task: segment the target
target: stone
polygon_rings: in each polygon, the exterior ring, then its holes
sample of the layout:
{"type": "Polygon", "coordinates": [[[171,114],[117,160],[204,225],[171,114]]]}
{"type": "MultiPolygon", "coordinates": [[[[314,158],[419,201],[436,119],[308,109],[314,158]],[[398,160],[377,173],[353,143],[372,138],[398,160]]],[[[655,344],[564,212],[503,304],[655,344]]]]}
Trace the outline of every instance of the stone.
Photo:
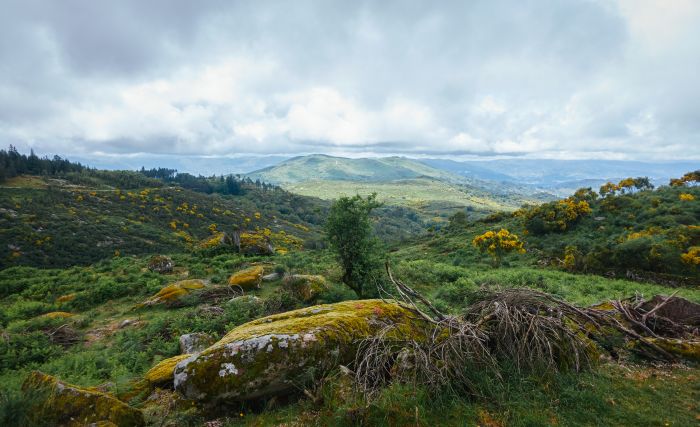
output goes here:
{"type": "Polygon", "coordinates": [[[211,335],[204,333],[188,333],[180,336],[179,340],[180,352],[184,354],[198,353],[211,345],[216,341],[211,335]]]}
{"type": "Polygon", "coordinates": [[[46,392],[35,412],[41,421],[49,425],[80,426],[92,424],[98,425],[141,426],[145,424],[142,412],[106,393],[77,386],[61,381],[54,377],[35,370],[28,377],[22,385],[22,390],[26,393],[46,392]]]}
{"type": "Polygon", "coordinates": [[[186,399],[211,402],[223,400],[241,401],[285,393],[309,381],[309,368],[317,372],[326,372],[351,362],[354,358],[360,341],[373,336],[382,331],[388,339],[406,338],[419,339],[425,336],[430,325],[412,310],[391,301],[381,300],[361,300],[314,306],[262,318],[237,327],[216,343],[198,354],[193,354],[177,362],[174,373],[174,388],[186,399]]]}
{"type": "Polygon", "coordinates": [[[164,303],[171,303],[175,302],[184,296],[198,289],[204,288],[206,285],[203,280],[193,279],[189,279],[176,282],[166,286],[153,296],[142,303],[138,304],[136,308],[164,303]]]}
{"type": "Polygon", "coordinates": [[[269,282],[278,280],[282,277],[281,276],[279,273],[275,272],[264,275],[263,274],[262,280],[265,282],[269,282]]]}
{"type": "Polygon", "coordinates": [[[162,274],[168,274],[173,272],[174,263],[170,257],[162,255],[155,255],[149,260],[148,265],[148,270],[162,274]]]}
{"type": "Polygon", "coordinates": [[[306,275],[296,274],[294,275],[287,275],[284,279],[284,285],[299,295],[303,301],[308,302],[314,300],[318,295],[320,293],[328,289],[327,283],[324,277],[319,275],[306,275]]]}
{"type": "Polygon", "coordinates": [[[231,286],[237,286],[244,290],[250,290],[259,288],[262,280],[264,270],[262,266],[256,266],[236,272],[229,278],[228,283],[231,286]]]}

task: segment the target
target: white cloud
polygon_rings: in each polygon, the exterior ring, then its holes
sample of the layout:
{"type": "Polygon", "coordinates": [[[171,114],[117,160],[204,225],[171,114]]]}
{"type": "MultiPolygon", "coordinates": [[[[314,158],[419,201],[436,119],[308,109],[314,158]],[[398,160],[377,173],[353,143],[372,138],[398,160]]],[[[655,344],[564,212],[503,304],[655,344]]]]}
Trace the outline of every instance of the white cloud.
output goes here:
{"type": "Polygon", "coordinates": [[[696,82],[700,61],[700,3],[692,0],[600,0],[587,2],[555,3],[446,2],[438,4],[315,2],[288,5],[276,3],[212,3],[200,9],[186,4],[125,2],[100,8],[88,7],[80,18],[63,9],[11,2],[0,26],[0,137],[19,146],[32,146],[45,153],[88,155],[92,153],[157,153],[223,155],[238,153],[295,153],[299,152],[482,155],[514,154],[549,157],[700,158],[700,87],[696,82]],[[26,35],[19,44],[7,42],[9,33],[26,35]],[[111,32],[121,27],[125,34],[111,32]]]}

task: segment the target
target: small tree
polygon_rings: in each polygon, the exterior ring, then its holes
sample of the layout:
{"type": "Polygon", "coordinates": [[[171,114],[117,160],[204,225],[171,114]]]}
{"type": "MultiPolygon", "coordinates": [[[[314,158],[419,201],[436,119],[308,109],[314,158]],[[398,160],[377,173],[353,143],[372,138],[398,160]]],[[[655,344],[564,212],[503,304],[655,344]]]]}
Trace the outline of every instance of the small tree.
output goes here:
{"type": "Polygon", "coordinates": [[[522,242],[517,235],[510,233],[507,229],[502,229],[497,232],[493,231],[488,231],[483,234],[478,236],[473,239],[472,244],[480,250],[480,252],[487,252],[492,256],[495,266],[500,266],[503,255],[513,251],[516,251],[520,253],[525,253],[522,242]]]}
{"type": "Polygon", "coordinates": [[[381,265],[381,260],[378,254],[378,241],[372,234],[370,215],[371,211],[381,205],[376,199],[376,192],[364,198],[360,195],[339,198],[331,207],[325,227],[330,246],[334,251],[343,270],[342,281],[361,298],[365,293],[365,284],[374,280],[381,265]]]}

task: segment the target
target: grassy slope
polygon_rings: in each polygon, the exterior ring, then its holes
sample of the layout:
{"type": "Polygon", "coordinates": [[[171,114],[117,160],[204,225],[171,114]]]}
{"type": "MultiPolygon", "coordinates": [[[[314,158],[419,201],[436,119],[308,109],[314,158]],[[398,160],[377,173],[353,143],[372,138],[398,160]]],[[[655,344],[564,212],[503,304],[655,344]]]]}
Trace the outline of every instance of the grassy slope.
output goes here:
{"type": "MultiPolygon", "coordinates": [[[[256,303],[244,300],[221,303],[224,313],[220,316],[205,315],[198,308],[209,303],[192,297],[183,308],[154,307],[133,311],[133,306],[172,281],[185,277],[205,279],[220,284],[233,272],[261,259],[228,254],[213,257],[173,254],[178,269],[170,276],[161,276],[145,270],[147,257],[120,257],[88,266],[56,269],[17,267],[0,270],[0,319],[4,338],[0,342],[0,419],[11,404],[22,405],[16,391],[26,373],[35,368],[82,385],[113,384],[107,387],[119,392],[158,361],[178,353],[177,341],[179,334],[200,331],[220,336],[238,324],[270,313],[294,308],[303,304],[284,290],[279,282],[268,284],[254,293],[262,299],[256,303]],[[51,344],[41,329],[71,323],[83,336],[85,341],[65,349],[51,344]],[[54,310],[67,310],[77,315],[69,320],[45,321],[36,317],[54,310]],[[75,300],[58,305],[57,297],[75,292],[75,300]],[[138,325],[122,328],[117,327],[125,319],[139,320],[138,325]]],[[[264,407],[243,405],[228,410],[241,416],[225,418],[225,424],[274,425],[299,422],[315,425],[548,425],[694,425],[700,412],[700,369],[696,366],[655,368],[648,366],[605,364],[599,371],[576,375],[564,375],[543,379],[510,377],[500,388],[484,379],[484,397],[473,399],[446,394],[436,399],[419,389],[395,386],[383,391],[378,400],[368,406],[361,398],[345,389],[341,378],[325,382],[318,392],[323,398],[316,403],[304,398],[285,404],[270,402],[264,407]]],[[[508,217],[497,223],[479,222],[455,231],[446,231],[399,245],[389,254],[398,277],[420,290],[445,311],[458,312],[469,300],[470,292],[480,288],[528,287],[548,291],[576,304],[588,305],[611,298],[620,298],[639,293],[648,296],[658,293],[669,294],[677,289],[647,283],[576,274],[537,267],[537,254],[532,251],[524,256],[507,256],[503,268],[493,269],[487,257],[476,252],[469,242],[474,235],[499,226],[517,227],[517,219],[508,217]]],[[[328,251],[305,251],[265,258],[269,272],[278,265],[297,273],[322,274],[330,280],[331,290],[321,296],[319,302],[330,302],[353,297],[339,283],[339,268],[328,251]]],[[[188,413],[170,413],[166,420],[176,426],[202,422],[188,413]]],[[[682,288],[678,294],[700,303],[700,289],[682,288]]],[[[583,222],[574,233],[590,234],[583,222]]],[[[140,209],[125,201],[124,211],[140,209]]],[[[150,422],[160,424],[160,415],[152,415],[150,422]]],[[[568,239],[566,234],[550,238],[568,239]]],[[[23,189],[21,195],[35,194],[23,189]]]]}
{"type": "MultiPolygon", "coordinates": [[[[154,307],[133,311],[133,306],[171,281],[185,277],[221,282],[232,272],[260,259],[226,255],[206,259],[190,255],[176,255],[178,270],[171,276],[162,276],[144,270],[146,259],[135,257],[120,258],[90,266],[51,270],[17,267],[0,271],[0,290],[13,290],[1,294],[0,304],[5,330],[10,336],[35,337],[42,324],[35,316],[55,310],[65,310],[78,314],[68,322],[85,334],[86,342],[66,349],[36,342],[24,349],[23,357],[35,356],[36,360],[0,372],[0,385],[12,394],[28,371],[36,368],[84,386],[113,382],[112,390],[119,391],[161,359],[177,354],[177,339],[180,334],[201,331],[220,336],[236,325],[271,312],[290,309],[302,304],[282,291],[280,282],[264,285],[262,290],[252,292],[263,298],[258,305],[241,301],[223,304],[224,314],[215,318],[201,314],[197,308],[207,301],[191,300],[188,306],[179,308],[154,307]],[[55,298],[74,292],[79,296],[72,302],[60,306],[55,298]],[[125,319],[139,320],[139,325],[119,329],[118,325],[125,319]]],[[[327,396],[320,405],[303,399],[285,406],[262,409],[243,405],[239,409],[246,416],[228,420],[230,424],[247,423],[266,425],[303,419],[315,425],[351,425],[360,420],[370,425],[414,423],[418,406],[418,424],[464,425],[494,419],[512,425],[540,425],[556,421],[563,425],[620,424],[656,424],[687,425],[697,414],[699,369],[695,368],[652,369],[647,367],[609,365],[599,372],[576,376],[566,375],[545,380],[527,379],[506,383],[506,389],[495,387],[486,400],[445,395],[437,402],[419,391],[395,386],[383,392],[379,401],[367,408],[358,397],[342,390],[342,381],[330,381],[319,391],[327,396]],[[663,409],[651,411],[651,404],[660,404],[663,409]]],[[[453,264],[453,258],[441,256],[440,248],[429,244],[418,244],[392,253],[397,276],[426,293],[444,310],[459,311],[471,291],[480,287],[528,286],[557,294],[570,301],[585,305],[611,298],[618,298],[639,292],[644,294],[669,293],[673,290],[657,285],[581,275],[530,267],[522,260],[513,262],[522,266],[497,269],[477,263],[468,267],[453,264]]],[[[294,253],[265,259],[270,270],[279,265],[298,273],[324,274],[332,284],[332,290],[321,297],[320,302],[352,298],[339,284],[340,271],[327,251],[294,253]]],[[[23,343],[13,340],[0,344],[0,360],[8,364],[8,350],[20,351],[23,343]]],[[[682,289],[679,294],[700,303],[700,290],[682,289]]],[[[181,422],[180,415],[170,414],[181,422]]]]}
{"type": "Polygon", "coordinates": [[[551,200],[551,196],[533,194],[531,190],[511,185],[502,185],[474,180],[453,174],[410,159],[396,157],[369,159],[352,159],[318,155],[294,158],[276,165],[248,174],[249,177],[279,184],[294,193],[330,200],[345,195],[378,193],[381,200],[390,205],[405,206],[417,209],[425,217],[441,221],[449,214],[464,208],[482,212],[492,212],[498,210],[514,210],[524,203],[551,200]]]}

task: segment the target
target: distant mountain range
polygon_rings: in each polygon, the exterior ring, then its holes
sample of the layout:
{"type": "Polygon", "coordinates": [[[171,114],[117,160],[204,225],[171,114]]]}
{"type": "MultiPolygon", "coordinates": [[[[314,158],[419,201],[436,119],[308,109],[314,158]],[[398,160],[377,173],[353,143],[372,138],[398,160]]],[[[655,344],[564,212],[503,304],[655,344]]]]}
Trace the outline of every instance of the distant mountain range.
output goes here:
{"type": "Polygon", "coordinates": [[[594,188],[608,181],[616,181],[628,177],[646,176],[656,185],[667,184],[670,178],[680,176],[689,171],[699,169],[700,162],[679,161],[675,162],[650,162],[597,160],[506,159],[485,161],[457,161],[437,159],[426,159],[419,162],[435,168],[465,177],[489,181],[518,183],[535,187],[561,195],[566,195],[578,188],[590,186],[594,188]]]}

